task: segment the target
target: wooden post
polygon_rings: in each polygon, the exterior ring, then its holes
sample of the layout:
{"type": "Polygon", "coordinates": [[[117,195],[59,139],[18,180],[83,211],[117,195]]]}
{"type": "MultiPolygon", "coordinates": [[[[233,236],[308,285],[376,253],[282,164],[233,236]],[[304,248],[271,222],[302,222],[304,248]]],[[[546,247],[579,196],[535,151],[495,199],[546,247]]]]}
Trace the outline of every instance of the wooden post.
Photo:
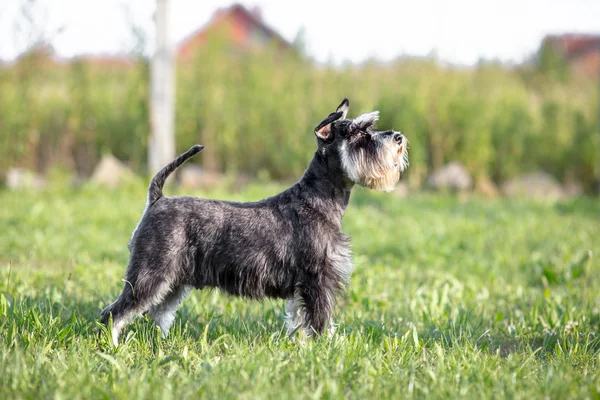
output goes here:
{"type": "Polygon", "coordinates": [[[150,115],[151,133],[148,148],[148,173],[153,175],[172,160],[175,156],[174,123],[174,92],[175,72],[173,66],[173,53],[168,38],[168,14],[169,0],[156,0],[155,24],[156,28],[156,50],[151,62],[150,115]]]}

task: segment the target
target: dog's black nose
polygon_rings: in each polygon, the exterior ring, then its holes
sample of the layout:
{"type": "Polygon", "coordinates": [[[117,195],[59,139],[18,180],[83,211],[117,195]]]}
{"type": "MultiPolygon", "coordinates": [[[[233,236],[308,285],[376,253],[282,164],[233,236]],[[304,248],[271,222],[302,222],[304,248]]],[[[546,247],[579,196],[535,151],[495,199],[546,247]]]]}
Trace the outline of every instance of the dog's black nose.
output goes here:
{"type": "Polygon", "coordinates": [[[400,133],[395,133],[393,136],[394,142],[395,140],[398,144],[402,143],[403,137],[400,133]]]}

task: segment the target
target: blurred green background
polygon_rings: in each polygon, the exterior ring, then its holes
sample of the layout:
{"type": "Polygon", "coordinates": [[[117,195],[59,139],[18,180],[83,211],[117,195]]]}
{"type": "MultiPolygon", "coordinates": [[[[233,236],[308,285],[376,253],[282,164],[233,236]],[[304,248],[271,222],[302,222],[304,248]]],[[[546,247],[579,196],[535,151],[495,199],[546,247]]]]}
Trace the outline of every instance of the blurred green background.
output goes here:
{"type": "MultiPolygon", "coordinates": [[[[577,181],[590,194],[599,180],[600,135],[599,131],[598,76],[579,75],[552,45],[544,45],[524,63],[510,66],[495,62],[482,62],[470,67],[447,66],[434,57],[401,57],[386,63],[371,61],[333,65],[314,62],[303,50],[301,37],[282,52],[281,46],[267,44],[251,51],[238,51],[226,29],[216,29],[183,60],[177,59],[175,122],[177,153],[197,142],[206,145],[205,153],[193,161],[210,170],[287,180],[300,177],[315,148],[312,130],[345,96],[351,99],[350,117],[376,109],[381,110],[380,128],[401,130],[409,140],[411,166],[404,179],[415,187],[421,186],[431,172],[454,160],[462,163],[476,180],[485,179],[500,185],[511,177],[533,171],[543,170],[561,182],[577,181]]],[[[77,57],[65,62],[56,61],[51,49],[38,43],[13,62],[0,67],[0,177],[11,167],[18,166],[45,173],[55,167],[66,168],[86,178],[104,153],[110,152],[142,175],[146,170],[149,123],[149,60],[140,53],[132,53],[128,59],[113,63],[77,57]]]]}

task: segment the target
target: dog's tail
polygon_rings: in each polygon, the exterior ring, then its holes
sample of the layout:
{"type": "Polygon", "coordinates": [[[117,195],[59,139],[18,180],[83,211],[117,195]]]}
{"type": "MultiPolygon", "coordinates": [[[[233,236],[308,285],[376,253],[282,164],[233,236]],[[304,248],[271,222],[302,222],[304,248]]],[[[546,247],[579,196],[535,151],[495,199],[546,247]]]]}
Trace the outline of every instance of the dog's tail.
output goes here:
{"type": "Polygon", "coordinates": [[[197,144],[193,146],[186,152],[182,154],[162,169],[155,175],[150,184],[148,190],[148,207],[150,206],[163,196],[162,190],[166,180],[170,175],[188,159],[201,151],[205,147],[197,144]]]}

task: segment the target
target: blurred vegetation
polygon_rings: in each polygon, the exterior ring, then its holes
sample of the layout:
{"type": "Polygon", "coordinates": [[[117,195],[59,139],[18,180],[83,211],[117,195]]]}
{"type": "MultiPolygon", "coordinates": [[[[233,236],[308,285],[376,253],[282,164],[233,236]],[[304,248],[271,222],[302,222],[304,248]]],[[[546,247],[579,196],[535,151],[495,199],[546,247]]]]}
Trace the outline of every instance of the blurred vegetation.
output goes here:
{"type": "MultiPolygon", "coordinates": [[[[206,150],[196,161],[211,169],[281,179],[296,178],[301,175],[315,147],[313,129],[346,95],[351,101],[350,116],[376,109],[381,111],[380,127],[401,130],[411,142],[411,165],[407,177],[411,184],[420,185],[430,171],[452,160],[461,161],[476,178],[487,177],[498,183],[518,174],[540,169],[547,171],[561,181],[578,180],[589,191],[599,179],[600,136],[597,131],[598,90],[595,85],[569,75],[562,64],[546,52],[542,52],[538,62],[516,69],[492,63],[482,63],[472,68],[444,67],[432,59],[401,59],[385,64],[373,62],[337,67],[313,64],[297,54],[283,54],[272,51],[240,53],[231,50],[217,39],[200,48],[192,62],[178,65],[176,96],[176,128],[177,150],[182,151],[195,142],[205,144],[206,150]]],[[[33,53],[23,57],[12,66],[0,68],[0,177],[12,166],[18,165],[45,171],[49,166],[61,165],[75,169],[84,176],[90,173],[101,154],[109,151],[139,172],[144,174],[149,126],[148,88],[149,65],[145,59],[137,59],[128,67],[105,69],[88,62],[56,63],[33,53]]]]}

